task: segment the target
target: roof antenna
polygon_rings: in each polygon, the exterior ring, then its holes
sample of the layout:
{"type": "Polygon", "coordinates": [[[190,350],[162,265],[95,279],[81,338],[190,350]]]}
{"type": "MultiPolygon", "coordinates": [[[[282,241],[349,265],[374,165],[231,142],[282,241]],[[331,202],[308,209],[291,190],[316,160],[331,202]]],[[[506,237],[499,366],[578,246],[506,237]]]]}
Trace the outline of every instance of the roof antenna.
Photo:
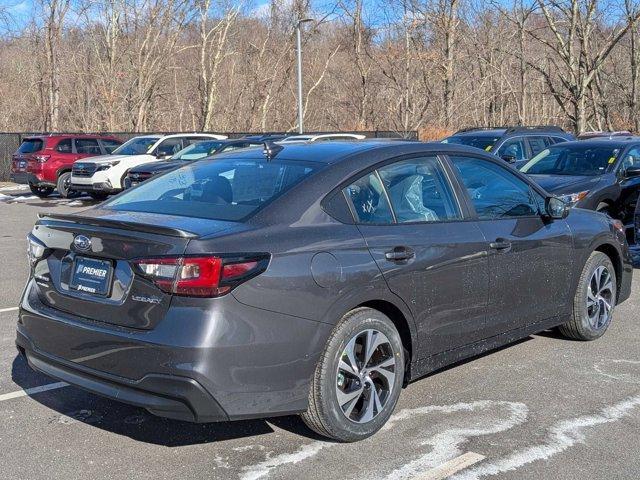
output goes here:
{"type": "Polygon", "coordinates": [[[278,153],[284,149],[284,147],[269,141],[263,141],[264,145],[263,152],[268,161],[272,160],[278,153]]]}

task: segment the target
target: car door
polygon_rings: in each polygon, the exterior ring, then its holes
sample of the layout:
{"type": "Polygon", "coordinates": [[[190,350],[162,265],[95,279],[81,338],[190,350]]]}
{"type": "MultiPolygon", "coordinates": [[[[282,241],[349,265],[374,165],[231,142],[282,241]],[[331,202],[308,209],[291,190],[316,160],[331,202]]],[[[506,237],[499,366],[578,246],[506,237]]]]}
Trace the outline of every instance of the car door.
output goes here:
{"type": "Polygon", "coordinates": [[[616,177],[618,181],[620,192],[616,207],[612,213],[620,217],[625,223],[631,225],[638,200],[640,193],[640,177],[636,176],[626,175],[627,168],[640,168],[640,146],[632,146],[622,155],[619,164],[616,168],[616,177]]]}
{"type": "Polygon", "coordinates": [[[490,334],[496,335],[569,312],[570,306],[570,273],[572,269],[572,239],[571,232],[565,220],[552,220],[543,216],[545,198],[526,181],[510,169],[490,160],[464,155],[455,155],[450,158],[461,184],[465,187],[467,198],[477,217],[478,224],[488,242],[489,252],[489,300],[487,308],[487,329],[490,334]]]}
{"type": "Polygon", "coordinates": [[[411,310],[416,322],[421,349],[419,355],[423,358],[430,355],[474,342],[484,337],[483,329],[488,290],[487,243],[478,225],[464,218],[464,212],[449,180],[449,175],[437,156],[422,156],[399,159],[367,173],[346,188],[344,192],[350,203],[359,228],[391,291],[402,298],[411,310]]]}

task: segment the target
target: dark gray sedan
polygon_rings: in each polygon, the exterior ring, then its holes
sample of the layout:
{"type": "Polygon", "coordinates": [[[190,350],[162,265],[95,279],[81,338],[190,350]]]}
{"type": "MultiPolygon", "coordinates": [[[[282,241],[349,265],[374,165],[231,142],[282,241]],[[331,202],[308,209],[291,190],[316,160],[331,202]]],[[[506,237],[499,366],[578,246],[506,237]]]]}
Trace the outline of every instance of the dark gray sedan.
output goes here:
{"type": "Polygon", "coordinates": [[[604,334],[612,320],[614,307],[629,297],[633,267],[621,224],[601,213],[571,209],[499,159],[476,149],[457,145],[366,141],[264,147],[224,154],[213,161],[198,161],[153,179],[98,206],[75,215],[43,214],[28,238],[31,274],[21,302],[16,344],[33,368],[98,394],[142,407],[161,416],[191,421],[208,422],[300,413],[310,429],[340,441],[358,441],[378,431],[391,416],[403,385],[444,366],[555,326],[570,339],[593,340],[604,334]]]}

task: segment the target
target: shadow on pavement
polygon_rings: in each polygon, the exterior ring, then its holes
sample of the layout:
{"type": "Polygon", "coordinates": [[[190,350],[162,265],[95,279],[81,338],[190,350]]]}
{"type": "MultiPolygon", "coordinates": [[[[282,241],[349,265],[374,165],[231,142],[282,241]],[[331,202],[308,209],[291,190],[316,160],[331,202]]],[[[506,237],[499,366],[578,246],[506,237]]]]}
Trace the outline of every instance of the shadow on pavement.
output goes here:
{"type": "MultiPolygon", "coordinates": [[[[308,429],[298,416],[289,416],[267,419],[201,424],[178,421],[154,416],[143,409],[98,396],[75,387],[71,386],[32,395],[31,398],[52,411],[52,416],[47,423],[66,423],[78,421],[109,432],[125,436],[137,441],[168,447],[174,447],[203,444],[269,434],[274,432],[272,425],[295,434],[314,439],[320,438],[308,429]]],[[[21,355],[17,355],[12,364],[12,381],[24,389],[56,382],[57,380],[34,371],[21,355]]]]}

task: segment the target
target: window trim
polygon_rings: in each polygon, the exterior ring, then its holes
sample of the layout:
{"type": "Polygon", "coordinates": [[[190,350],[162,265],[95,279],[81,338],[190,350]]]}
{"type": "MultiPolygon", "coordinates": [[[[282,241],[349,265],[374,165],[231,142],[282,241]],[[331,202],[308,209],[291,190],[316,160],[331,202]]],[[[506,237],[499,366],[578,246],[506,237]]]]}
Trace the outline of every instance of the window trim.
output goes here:
{"type": "Polygon", "coordinates": [[[461,179],[459,171],[456,170],[455,163],[451,157],[459,156],[488,162],[493,164],[523,181],[528,186],[530,191],[538,194],[546,200],[550,195],[519,171],[514,169],[509,168],[502,164],[499,158],[488,158],[472,153],[447,153],[446,158],[455,177],[470,212],[472,216],[471,220],[476,221],[501,221],[506,220],[529,219],[535,218],[539,219],[543,218],[541,214],[498,218],[481,218],[479,217],[469,193],[461,179]]]}
{"type": "Polygon", "coordinates": [[[441,152],[436,151],[432,152],[421,152],[402,155],[386,159],[366,168],[351,176],[329,192],[323,199],[329,198],[338,190],[342,193],[353,217],[353,224],[359,226],[388,226],[411,225],[433,225],[457,222],[462,222],[467,220],[468,210],[460,199],[457,190],[458,186],[457,182],[452,181],[451,175],[441,152]],[[452,199],[457,207],[461,218],[451,219],[446,219],[435,221],[420,221],[404,222],[398,223],[394,208],[391,202],[386,188],[378,172],[378,170],[392,164],[416,158],[434,158],[436,162],[441,168],[453,196],[452,199]],[[364,223],[359,221],[352,201],[348,196],[344,194],[344,189],[356,181],[373,172],[380,182],[393,219],[393,223],[364,223]]]}

